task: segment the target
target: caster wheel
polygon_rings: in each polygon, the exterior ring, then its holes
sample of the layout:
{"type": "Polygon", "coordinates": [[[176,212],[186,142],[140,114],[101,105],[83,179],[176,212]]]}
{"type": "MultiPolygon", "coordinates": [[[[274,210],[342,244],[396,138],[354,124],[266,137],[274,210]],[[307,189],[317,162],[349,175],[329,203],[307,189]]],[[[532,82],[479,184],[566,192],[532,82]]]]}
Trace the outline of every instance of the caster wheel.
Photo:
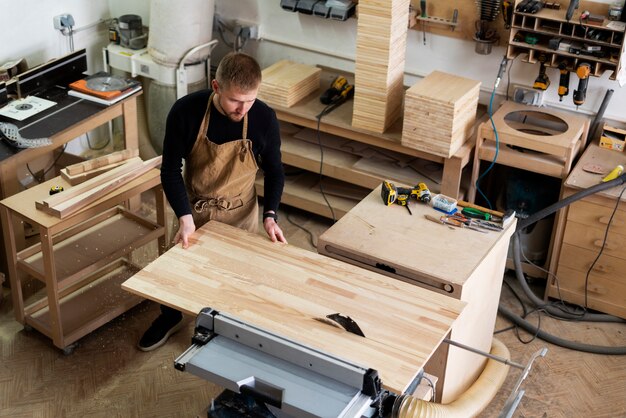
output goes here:
{"type": "Polygon", "coordinates": [[[24,325],[23,327],[24,331],[29,332],[33,331],[33,327],[29,325],[24,325]]]}
{"type": "Polygon", "coordinates": [[[69,355],[73,354],[74,351],[77,346],[76,344],[72,344],[62,349],[64,355],[69,355]]]}

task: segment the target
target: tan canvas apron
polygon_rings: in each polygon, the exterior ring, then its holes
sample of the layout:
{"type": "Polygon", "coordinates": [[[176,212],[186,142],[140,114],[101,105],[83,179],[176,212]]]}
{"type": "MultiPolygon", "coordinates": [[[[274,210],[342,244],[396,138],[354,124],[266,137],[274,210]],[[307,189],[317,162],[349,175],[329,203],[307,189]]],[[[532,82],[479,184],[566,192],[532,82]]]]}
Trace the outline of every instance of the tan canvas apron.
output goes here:
{"type": "Polygon", "coordinates": [[[258,167],[253,153],[251,140],[246,138],[248,118],[246,114],[243,120],[242,139],[230,141],[223,144],[216,144],[207,137],[207,129],[209,125],[211,109],[214,93],[212,93],[194,145],[185,165],[185,182],[192,207],[192,215],[197,229],[210,220],[215,220],[256,233],[258,229],[258,208],[257,197],[254,183],[258,167]]]}

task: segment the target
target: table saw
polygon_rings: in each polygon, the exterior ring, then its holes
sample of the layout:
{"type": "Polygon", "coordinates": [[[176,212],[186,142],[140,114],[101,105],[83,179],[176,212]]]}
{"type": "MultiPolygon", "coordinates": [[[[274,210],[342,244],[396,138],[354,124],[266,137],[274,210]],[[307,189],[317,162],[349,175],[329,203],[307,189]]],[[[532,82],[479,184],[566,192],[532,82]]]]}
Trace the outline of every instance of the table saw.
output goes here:
{"type": "Polygon", "coordinates": [[[464,302],[358,267],[289,245],[272,243],[265,237],[212,221],[197,230],[188,249],[174,247],[125,282],[122,288],[197,317],[192,346],[175,361],[176,366],[233,391],[256,396],[269,406],[276,415],[297,417],[330,416],[359,417],[374,413],[386,393],[398,395],[412,393],[427,361],[450,331],[452,325],[463,309],[464,302]],[[326,322],[326,317],[336,313],[355,322],[362,331],[362,336],[326,322]]]}

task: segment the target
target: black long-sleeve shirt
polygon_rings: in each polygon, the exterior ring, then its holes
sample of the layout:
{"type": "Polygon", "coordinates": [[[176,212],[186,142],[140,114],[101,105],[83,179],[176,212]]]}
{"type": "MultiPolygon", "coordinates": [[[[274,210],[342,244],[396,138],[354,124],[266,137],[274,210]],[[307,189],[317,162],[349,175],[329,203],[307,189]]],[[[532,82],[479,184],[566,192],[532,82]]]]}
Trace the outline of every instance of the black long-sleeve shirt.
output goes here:
{"type": "MultiPolygon", "coordinates": [[[[192,213],[182,174],[182,160],[187,158],[193,147],[211,94],[211,90],[202,90],[190,94],[176,101],[168,115],[164,140],[161,170],[161,180],[166,197],[177,217],[192,213]]],[[[260,100],[256,100],[248,112],[248,125],[247,136],[252,142],[252,147],[257,163],[264,173],[264,210],[278,210],[284,184],[284,172],[281,160],[279,124],[274,111],[260,100]]],[[[212,142],[221,144],[242,138],[243,121],[234,123],[226,116],[221,114],[211,102],[211,112],[207,135],[212,142]]]]}

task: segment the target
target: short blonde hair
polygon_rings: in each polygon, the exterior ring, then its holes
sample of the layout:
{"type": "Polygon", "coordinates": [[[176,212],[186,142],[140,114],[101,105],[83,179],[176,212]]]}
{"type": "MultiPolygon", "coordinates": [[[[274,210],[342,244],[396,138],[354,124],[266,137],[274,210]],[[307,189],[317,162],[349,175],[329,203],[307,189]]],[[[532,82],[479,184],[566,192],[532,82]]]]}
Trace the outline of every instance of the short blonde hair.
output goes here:
{"type": "Polygon", "coordinates": [[[228,89],[234,87],[244,91],[250,91],[259,87],[262,79],[261,69],[257,61],[252,57],[244,53],[236,52],[230,52],[221,60],[216,71],[216,80],[220,87],[224,89],[228,89]]]}

